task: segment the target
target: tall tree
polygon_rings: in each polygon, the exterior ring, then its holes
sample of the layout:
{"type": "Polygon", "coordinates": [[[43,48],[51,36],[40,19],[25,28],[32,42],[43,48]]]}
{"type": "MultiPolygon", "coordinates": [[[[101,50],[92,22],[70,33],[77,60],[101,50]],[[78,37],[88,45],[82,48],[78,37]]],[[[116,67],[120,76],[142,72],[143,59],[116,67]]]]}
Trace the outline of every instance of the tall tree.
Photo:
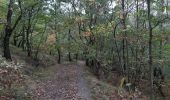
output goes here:
{"type": "Polygon", "coordinates": [[[10,38],[12,34],[12,33],[15,29],[22,17],[22,13],[21,2],[20,0],[18,1],[19,7],[21,13],[20,14],[16,20],[13,26],[12,23],[13,9],[14,2],[15,1],[11,0],[9,2],[7,16],[6,20],[7,18],[7,24],[5,28],[5,34],[3,42],[4,56],[6,59],[11,60],[12,60],[10,50],[10,46],[9,48],[10,42],[10,38]]]}
{"type": "Polygon", "coordinates": [[[149,30],[149,50],[148,48],[149,52],[149,56],[148,54],[149,58],[149,62],[150,72],[150,90],[151,92],[150,91],[151,95],[150,99],[153,100],[154,100],[154,93],[153,80],[154,76],[153,78],[153,65],[152,50],[152,44],[153,36],[151,22],[151,1],[149,0],[147,0],[147,4],[148,14],[148,20],[149,28],[148,26],[149,30]]]}

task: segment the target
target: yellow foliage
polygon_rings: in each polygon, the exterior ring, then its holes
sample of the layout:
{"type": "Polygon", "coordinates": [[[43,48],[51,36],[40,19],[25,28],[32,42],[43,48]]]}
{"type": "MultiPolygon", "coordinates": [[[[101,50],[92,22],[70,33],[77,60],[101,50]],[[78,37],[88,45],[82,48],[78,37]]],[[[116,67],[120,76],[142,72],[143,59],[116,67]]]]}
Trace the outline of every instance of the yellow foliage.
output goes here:
{"type": "Polygon", "coordinates": [[[117,0],[116,2],[117,4],[121,4],[122,2],[122,0],[117,0]]]}
{"type": "Polygon", "coordinates": [[[120,84],[120,88],[123,88],[123,86],[126,80],[126,77],[123,77],[121,80],[120,84]]]}
{"type": "Polygon", "coordinates": [[[46,42],[48,42],[46,43],[51,45],[56,43],[56,34],[50,34],[48,37],[46,42]]]}
{"type": "Polygon", "coordinates": [[[82,22],[83,19],[79,16],[78,17],[77,16],[75,20],[77,21],[75,22],[82,22]]]}
{"type": "Polygon", "coordinates": [[[115,14],[119,17],[117,18],[124,19],[124,15],[123,12],[120,11],[115,14]]]}

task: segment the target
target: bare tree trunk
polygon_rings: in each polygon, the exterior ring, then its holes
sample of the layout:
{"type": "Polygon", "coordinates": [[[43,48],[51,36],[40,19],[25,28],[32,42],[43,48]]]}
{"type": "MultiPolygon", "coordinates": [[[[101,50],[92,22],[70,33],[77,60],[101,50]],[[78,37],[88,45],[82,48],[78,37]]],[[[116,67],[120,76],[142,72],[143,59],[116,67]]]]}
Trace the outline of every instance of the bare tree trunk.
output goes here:
{"type": "Polygon", "coordinates": [[[149,31],[149,61],[150,75],[150,89],[151,93],[150,98],[152,100],[154,100],[154,93],[153,80],[153,63],[152,58],[153,60],[152,55],[152,42],[153,36],[152,32],[151,19],[150,13],[151,9],[150,11],[151,6],[150,8],[151,4],[150,6],[150,0],[147,0],[148,15],[149,31]]]}
{"type": "Polygon", "coordinates": [[[14,46],[17,46],[17,42],[18,38],[17,40],[18,37],[16,36],[16,32],[13,37],[13,40],[14,46]]]}
{"type": "Polygon", "coordinates": [[[13,28],[12,26],[12,22],[13,8],[14,1],[12,0],[9,1],[7,16],[7,24],[5,28],[5,34],[3,42],[3,46],[4,52],[3,50],[4,56],[5,58],[9,60],[12,60],[10,50],[9,44],[10,42],[10,38],[12,34],[13,30],[15,30],[15,29],[22,17],[21,2],[20,0],[18,2],[20,7],[21,13],[16,20],[16,23],[15,21],[13,28]]]}
{"type": "Polygon", "coordinates": [[[78,53],[76,53],[75,56],[76,62],[78,59],[78,53]]]}
{"type": "Polygon", "coordinates": [[[7,24],[5,28],[5,34],[3,42],[3,47],[4,51],[3,54],[4,52],[4,57],[9,60],[12,60],[10,50],[9,44],[10,40],[10,37],[12,33],[12,27],[11,23],[12,25],[12,20],[13,8],[12,7],[14,2],[12,1],[14,0],[10,0],[8,7],[7,18],[7,24]]]}
{"type": "Polygon", "coordinates": [[[7,29],[6,30],[6,34],[4,38],[3,46],[4,50],[4,57],[8,60],[12,60],[10,50],[9,44],[10,40],[10,35],[11,33],[9,31],[11,30],[7,29]],[[9,33],[10,33],[10,34],[9,34],[9,33]]]}
{"type": "MultiPolygon", "coordinates": [[[[127,36],[126,31],[122,34],[124,34],[123,37],[123,42],[122,40],[123,45],[122,49],[123,48],[122,56],[123,54],[123,66],[124,70],[127,70],[127,62],[128,58],[125,58],[128,57],[128,47],[127,40],[127,36]],[[127,53],[126,57],[125,55],[125,54],[127,53]],[[126,51],[127,49],[126,53],[125,52],[125,49],[126,51]]],[[[123,17],[121,21],[122,21],[122,28],[125,29],[126,29],[126,22],[125,24],[126,19],[125,6],[125,2],[126,1],[122,0],[122,5],[121,3],[122,7],[122,15],[123,17]]]]}
{"type": "MultiPolygon", "coordinates": [[[[70,44],[71,40],[70,42],[71,38],[71,29],[69,29],[68,36],[69,46],[70,44]]],[[[70,45],[68,49],[69,49],[68,57],[70,62],[72,61],[70,49],[70,45]]]]}
{"type": "Polygon", "coordinates": [[[30,40],[31,26],[31,20],[32,14],[31,10],[28,10],[28,17],[29,17],[28,21],[28,25],[26,31],[26,40],[27,52],[27,56],[30,57],[32,53],[31,52],[31,47],[30,40]]]}
{"type": "Polygon", "coordinates": [[[69,61],[71,62],[72,61],[71,54],[69,51],[68,58],[69,56],[69,61]]]}
{"type": "Polygon", "coordinates": [[[25,25],[23,25],[22,34],[21,32],[22,36],[22,41],[21,46],[24,52],[25,49],[25,46],[24,46],[26,42],[25,35],[25,25]]]}
{"type": "Polygon", "coordinates": [[[59,48],[57,49],[58,55],[58,64],[62,63],[61,62],[61,52],[59,48]]]}

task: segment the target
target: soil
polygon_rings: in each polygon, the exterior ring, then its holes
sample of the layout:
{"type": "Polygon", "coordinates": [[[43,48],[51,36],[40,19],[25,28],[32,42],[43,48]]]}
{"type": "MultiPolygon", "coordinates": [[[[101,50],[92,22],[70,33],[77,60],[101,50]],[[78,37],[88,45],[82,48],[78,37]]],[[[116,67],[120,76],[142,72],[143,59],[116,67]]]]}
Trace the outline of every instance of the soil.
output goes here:
{"type": "Polygon", "coordinates": [[[84,79],[83,68],[84,62],[80,61],[76,64],[64,64],[59,66],[57,65],[53,67],[56,67],[52,70],[54,70],[54,73],[49,79],[44,82],[40,82],[37,87],[34,94],[36,94],[33,99],[40,100],[91,100],[90,91],[86,82],[85,77],[84,79]]]}

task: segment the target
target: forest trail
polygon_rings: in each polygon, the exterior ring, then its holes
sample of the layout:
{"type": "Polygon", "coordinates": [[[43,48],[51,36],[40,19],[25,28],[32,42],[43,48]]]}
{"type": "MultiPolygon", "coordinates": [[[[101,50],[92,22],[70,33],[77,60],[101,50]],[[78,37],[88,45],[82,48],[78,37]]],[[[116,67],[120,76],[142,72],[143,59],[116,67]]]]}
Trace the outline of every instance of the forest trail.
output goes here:
{"type": "Polygon", "coordinates": [[[84,62],[80,61],[79,60],[77,64],[64,64],[60,66],[57,65],[53,67],[55,67],[55,71],[53,75],[45,82],[39,84],[39,88],[42,88],[37,91],[40,93],[35,93],[40,95],[35,98],[38,100],[91,100],[90,96],[90,92],[89,88],[88,88],[84,77],[83,70],[84,62]]]}

